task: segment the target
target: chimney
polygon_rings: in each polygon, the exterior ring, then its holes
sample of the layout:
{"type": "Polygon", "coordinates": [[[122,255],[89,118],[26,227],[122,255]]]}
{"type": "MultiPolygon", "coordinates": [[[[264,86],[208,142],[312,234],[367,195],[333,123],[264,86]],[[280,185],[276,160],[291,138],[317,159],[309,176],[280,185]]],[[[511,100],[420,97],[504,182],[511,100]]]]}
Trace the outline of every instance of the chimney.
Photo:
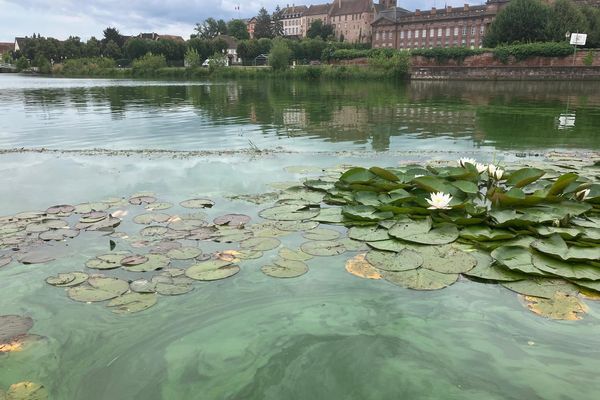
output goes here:
{"type": "Polygon", "coordinates": [[[421,14],[421,10],[420,9],[416,9],[415,11],[415,15],[418,16],[422,15],[421,14]]]}
{"type": "Polygon", "coordinates": [[[448,5],[446,8],[446,13],[451,13],[452,11],[452,6],[448,5]]]}
{"type": "Polygon", "coordinates": [[[431,11],[431,15],[436,15],[436,8],[434,7],[432,7],[431,11]]]}
{"type": "Polygon", "coordinates": [[[464,11],[469,11],[469,4],[466,4],[465,2],[464,7],[464,11]]]}

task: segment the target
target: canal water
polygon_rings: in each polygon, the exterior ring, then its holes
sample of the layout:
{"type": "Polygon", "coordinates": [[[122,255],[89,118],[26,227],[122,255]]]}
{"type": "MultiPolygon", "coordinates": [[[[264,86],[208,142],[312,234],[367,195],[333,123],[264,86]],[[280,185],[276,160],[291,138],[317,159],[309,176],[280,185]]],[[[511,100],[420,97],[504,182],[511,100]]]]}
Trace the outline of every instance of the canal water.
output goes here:
{"type": "MultiPolygon", "coordinates": [[[[530,313],[515,294],[500,286],[462,280],[440,291],[413,291],[381,281],[356,278],[344,270],[344,262],[356,253],[310,259],[308,273],[293,279],[275,279],[261,273],[260,267],[277,256],[277,250],[266,251],[264,258],[245,261],[239,274],[221,281],[196,283],[192,292],[179,296],[161,296],[156,305],[140,313],[116,315],[102,304],[71,301],[63,290],[44,283],[47,277],[62,272],[86,270],[85,261],[110,249],[109,237],[86,232],[62,247],[62,257],[45,264],[25,265],[14,262],[0,268],[0,315],[26,315],[35,321],[30,333],[41,337],[18,352],[0,354],[0,391],[21,380],[43,383],[52,399],[299,399],[594,399],[600,390],[597,372],[600,365],[600,306],[591,301],[589,313],[580,321],[552,321],[530,313]]],[[[496,160],[537,162],[552,154],[581,155],[600,151],[600,85],[595,83],[511,82],[421,82],[399,85],[389,83],[223,82],[172,82],[54,79],[0,75],[0,216],[45,209],[56,204],[76,204],[147,192],[175,206],[166,213],[182,215],[188,211],[177,204],[194,197],[211,198],[216,206],[203,210],[207,219],[228,213],[243,213],[260,223],[259,211],[264,207],[234,197],[271,192],[275,182],[298,182],[315,171],[345,165],[394,165],[409,161],[452,160],[465,155],[484,161],[496,160]]],[[[132,207],[119,230],[133,232],[139,228],[130,219],[144,210],[132,207]]],[[[285,246],[296,249],[303,239],[299,234],[281,239],[285,246]]],[[[205,253],[213,250],[208,243],[199,242],[205,253]]]]}

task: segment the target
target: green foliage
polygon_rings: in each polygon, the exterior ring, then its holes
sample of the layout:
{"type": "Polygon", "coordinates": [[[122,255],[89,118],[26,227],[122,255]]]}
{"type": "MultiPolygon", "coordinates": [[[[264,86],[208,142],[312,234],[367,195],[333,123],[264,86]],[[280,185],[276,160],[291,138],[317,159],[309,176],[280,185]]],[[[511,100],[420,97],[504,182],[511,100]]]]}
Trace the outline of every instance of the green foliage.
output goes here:
{"type": "Polygon", "coordinates": [[[577,6],[569,0],[556,0],[550,7],[549,17],[546,29],[546,39],[554,41],[564,41],[566,32],[587,32],[588,28],[588,23],[580,7],[577,6]]]}
{"type": "Polygon", "coordinates": [[[229,35],[239,40],[246,40],[251,39],[247,30],[246,24],[243,20],[237,19],[233,19],[227,23],[227,30],[229,35]]]}
{"type": "Polygon", "coordinates": [[[203,61],[200,57],[196,49],[190,48],[186,52],[184,60],[185,61],[184,65],[187,67],[196,67],[201,66],[203,61]]]}
{"type": "Polygon", "coordinates": [[[112,41],[120,48],[122,48],[125,42],[125,38],[121,35],[117,29],[112,27],[107,27],[103,32],[104,37],[102,41],[104,45],[108,45],[107,44],[112,41]]]}
{"type": "Polygon", "coordinates": [[[62,71],[61,73],[65,75],[78,76],[87,76],[89,75],[94,76],[98,74],[103,70],[114,68],[116,67],[115,61],[109,58],[96,57],[94,58],[84,58],[68,60],[64,62],[62,71]]]}
{"type": "Polygon", "coordinates": [[[219,35],[223,35],[227,34],[227,24],[222,20],[218,20],[218,21],[213,18],[207,18],[204,22],[196,24],[195,30],[197,33],[196,37],[203,39],[210,39],[214,38],[219,35]]]}
{"type": "Polygon", "coordinates": [[[28,67],[29,69],[29,61],[23,56],[22,56],[17,60],[16,65],[17,71],[19,71],[19,72],[27,69],[28,67]]]}
{"type": "Polygon", "coordinates": [[[274,43],[270,53],[269,54],[269,63],[274,70],[284,70],[288,68],[290,59],[292,52],[284,41],[276,40],[274,43]]]}
{"type": "Polygon", "coordinates": [[[503,9],[498,14],[492,23],[484,38],[484,47],[495,47],[501,44],[511,44],[517,42],[532,42],[545,41],[547,38],[547,26],[550,12],[549,8],[538,0],[513,0],[503,9]]]}
{"type": "Polygon", "coordinates": [[[272,23],[271,28],[273,37],[280,37],[284,35],[283,20],[282,11],[279,6],[277,4],[276,8],[273,13],[271,19],[272,23]]]}
{"type": "Polygon", "coordinates": [[[451,47],[449,48],[416,49],[411,51],[411,55],[426,57],[424,58],[434,59],[440,64],[448,62],[450,60],[454,60],[461,64],[466,57],[472,56],[484,53],[489,50],[483,49],[473,49],[465,47],[451,47]]]}
{"type": "Polygon", "coordinates": [[[209,58],[209,68],[210,72],[214,72],[219,70],[228,66],[228,60],[226,56],[222,53],[218,52],[214,54],[209,58]]]}
{"type": "Polygon", "coordinates": [[[52,66],[49,60],[43,56],[41,55],[37,55],[39,56],[35,58],[33,62],[33,66],[36,67],[38,72],[44,74],[50,74],[52,71],[52,66]]]}
{"type": "Polygon", "coordinates": [[[312,39],[321,38],[322,40],[326,40],[335,33],[331,24],[324,24],[322,20],[318,19],[313,21],[308,29],[307,33],[307,37],[312,39]]]}
{"type": "Polygon", "coordinates": [[[544,43],[534,43],[498,46],[492,50],[494,57],[504,63],[508,62],[511,56],[520,61],[532,57],[565,57],[573,53],[573,48],[567,43],[546,42],[544,43]]]}
{"type": "Polygon", "coordinates": [[[584,65],[587,66],[592,66],[594,59],[594,55],[592,51],[588,51],[586,55],[583,60],[584,65]]]}
{"type": "Polygon", "coordinates": [[[254,31],[254,35],[256,39],[267,38],[272,38],[274,37],[272,29],[272,22],[271,17],[268,13],[264,7],[259,10],[256,23],[254,31]]]}
{"type": "Polygon", "coordinates": [[[588,6],[582,8],[583,15],[586,19],[588,27],[588,35],[587,40],[586,47],[593,48],[600,48],[600,8],[588,6]]]}
{"type": "Polygon", "coordinates": [[[110,40],[106,45],[104,49],[103,54],[105,56],[116,60],[122,57],[122,51],[118,44],[112,40],[110,40]]]}
{"type": "Polygon", "coordinates": [[[149,53],[144,56],[133,61],[132,65],[132,69],[135,74],[142,74],[158,70],[158,69],[167,67],[166,58],[162,55],[154,55],[149,53]]]}
{"type": "Polygon", "coordinates": [[[390,76],[398,78],[405,78],[408,74],[410,63],[410,55],[405,52],[398,52],[396,51],[390,55],[388,52],[371,52],[369,59],[369,65],[374,68],[382,70],[389,74],[390,76]]]}

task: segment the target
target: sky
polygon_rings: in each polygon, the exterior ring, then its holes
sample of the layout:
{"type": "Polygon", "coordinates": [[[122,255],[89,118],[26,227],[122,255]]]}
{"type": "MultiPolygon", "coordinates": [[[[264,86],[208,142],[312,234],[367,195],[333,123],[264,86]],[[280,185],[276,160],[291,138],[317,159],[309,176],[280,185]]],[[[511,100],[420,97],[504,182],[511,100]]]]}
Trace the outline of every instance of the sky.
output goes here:
{"type": "MultiPolygon", "coordinates": [[[[0,0],[0,42],[12,42],[16,36],[30,36],[35,33],[63,40],[71,36],[78,36],[85,40],[92,36],[102,38],[102,31],[108,26],[116,27],[122,34],[129,35],[145,32],[179,35],[187,39],[192,32],[196,23],[210,17],[228,19],[252,17],[263,6],[271,13],[276,5],[285,6],[292,3],[273,0],[110,0],[0,0]]],[[[481,4],[483,0],[400,0],[397,5],[412,10],[416,8],[427,9],[436,6],[441,9],[445,4],[456,6],[466,3],[481,4]]],[[[297,4],[320,4],[326,2],[322,0],[297,0],[297,4]]]]}

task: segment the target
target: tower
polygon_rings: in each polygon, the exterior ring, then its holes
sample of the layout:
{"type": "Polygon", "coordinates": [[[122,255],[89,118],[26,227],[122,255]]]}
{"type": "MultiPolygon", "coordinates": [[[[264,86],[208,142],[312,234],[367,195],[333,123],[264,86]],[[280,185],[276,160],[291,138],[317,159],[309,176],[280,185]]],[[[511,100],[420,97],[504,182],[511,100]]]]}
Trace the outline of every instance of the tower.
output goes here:
{"type": "Polygon", "coordinates": [[[380,0],[379,3],[379,4],[383,6],[384,9],[388,9],[393,7],[397,7],[397,0],[380,0]]]}

